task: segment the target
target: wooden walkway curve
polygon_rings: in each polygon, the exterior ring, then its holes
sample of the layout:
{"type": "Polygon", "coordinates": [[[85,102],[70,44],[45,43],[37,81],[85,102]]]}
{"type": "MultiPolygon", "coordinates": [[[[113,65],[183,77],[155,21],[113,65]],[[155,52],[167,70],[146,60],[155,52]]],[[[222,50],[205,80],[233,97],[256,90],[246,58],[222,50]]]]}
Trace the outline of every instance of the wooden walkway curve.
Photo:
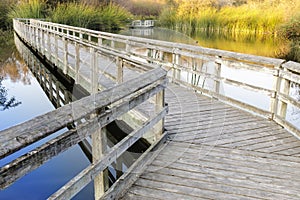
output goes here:
{"type": "Polygon", "coordinates": [[[198,95],[194,91],[188,90],[173,84],[169,84],[166,94],[166,100],[169,106],[169,112],[166,118],[165,125],[170,137],[164,148],[155,159],[140,176],[140,177],[121,199],[240,199],[300,199],[300,141],[272,121],[268,121],[210,98],[198,95]]]}
{"type": "MultiPolygon", "coordinates": [[[[161,66],[168,71],[169,82],[165,92],[157,94],[160,107],[164,107],[163,102],[164,96],[169,109],[164,122],[167,138],[165,142],[153,149],[151,158],[144,162],[139,162],[124,174],[104,195],[101,199],[291,199],[300,199],[300,136],[299,125],[290,121],[287,117],[287,108],[291,106],[300,109],[300,100],[291,94],[292,89],[300,87],[300,64],[277,59],[260,57],[179,44],[137,38],[97,32],[89,30],[46,22],[25,19],[24,22],[15,20],[14,25],[20,37],[27,38],[27,43],[65,72],[74,76],[75,82],[86,86],[87,90],[93,92],[98,91],[99,87],[108,88],[140,75],[136,70],[145,71],[152,64],[161,66]],[[231,96],[221,89],[226,86],[234,87],[265,95],[269,102],[268,108],[262,108],[247,101],[256,98],[251,96],[246,100],[231,96]],[[242,71],[256,76],[261,75],[267,77],[271,86],[264,85],[253,79],[249,81],[240,75],[242,71]],[[230,77],[230,73],[236,73],[238,77],[230,77]],[[135,172],[134,167],[140,169],[135,172]],[[228,74],[224,73],[228,69],[228,74]]],[[[139,109],[151,115],[148,109],[156,110],[154,104],[142,104],[139,109]]],[[[138,85],[131,83],[131,87],[138,85]]]]}

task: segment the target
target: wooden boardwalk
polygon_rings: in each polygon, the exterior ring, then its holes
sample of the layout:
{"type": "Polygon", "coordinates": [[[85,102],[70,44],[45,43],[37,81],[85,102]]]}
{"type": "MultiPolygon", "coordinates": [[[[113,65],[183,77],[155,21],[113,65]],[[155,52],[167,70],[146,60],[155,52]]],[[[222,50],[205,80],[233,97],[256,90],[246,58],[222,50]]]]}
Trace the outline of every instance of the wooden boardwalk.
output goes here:
{"type": "MultiPolygon", "coordinates": [[[[29,20],[25,22],[34,26],[30,27],[21,27],[19,32],[29,41],[34,38],[32,45],[65,72],[75,76],[75,83],[82,84],[89,82],[86,89],[96,93],[100,89],[110,88],[118,84],[136,77],[140,78],[138,82],[134,79],[130,83],[133,87],[143,83],[144,79],[133,68],[143,71],[139,66],[144,66],[146,72],[149,64],[158,64],[169,71],[168,75],[170,79],[165,95],[165,99],[169,107],[169,112],[165,118],[165,128],[168,135],[167,141],[153,153],[157,156],[145,166],[145,170],[135,175],[134,169],[131,176],[137,176],[137,179],[128,190],[113,194],[105,193],[103,198],[114,199],[113,195],[123,194],[121,199],[267,199],[300,199],[300,152],[299,129],[298,124],[291,124],[286,117],[287,107],[292,106],[300,109],[300,101],[295,97],[290,95],[290,90],[300,84],[300,64],[276,59],[258,57],[171,43],[119,36],[60,25],[29,20]],[[220,88],[225,84],[258,93],[263,94],[268,97],[270,106],[266,109],[226,94],[220,88]],[[229,68],[238,74],[243,70],[247,73],[254,72],[253,76],[259,73],[270,78],[274,85],[268,87],[249,80],[245,80],[241,75],[238,80],[221,73],[224,68],[229,68]],[[146,54],[140,55],[134,51],[139,48],[145,49],[146,54]],[[250,112],[244,111],[228,104],[233,104],[250,112]],[[266,117],[264,118],[251,114],[251,112],[266,117]],[[209,97],[199,94],[205,92],[209,97]],[[53,39],[56,45],[52,45],[53,39]],[[45,36],[48,30],[49,34],[45,36]]],[[[163,108],[163,93],[156,96],[161,100],[155,105],[148,102],[138,106],[138,110],[143,112],[146,118],[151,118],[151,109],[155,114],[158,103],[163,108]]],[[[136,165],[143,165],[145,161],[136,163],[136,165]]],[[[127,182],[123,177],[120,182],[127,182]]],[[[94,195],[97,199],[101,195],[94,195]]],[[[127,175],[131,173],[128,169],[127,175]]]]}
{"type": "Polygon", "coordinates": [[[182,87],[170,83],[166,92],[166,100],[169,105],[169,113],[166,118],[165,125],[170,137],[164,148],[150,165],[146,169],[125,195],[122,199],[243,199],[300,199],[300,141],[275,123],[232,107],[213,99],[195,93],[182,87]]]}

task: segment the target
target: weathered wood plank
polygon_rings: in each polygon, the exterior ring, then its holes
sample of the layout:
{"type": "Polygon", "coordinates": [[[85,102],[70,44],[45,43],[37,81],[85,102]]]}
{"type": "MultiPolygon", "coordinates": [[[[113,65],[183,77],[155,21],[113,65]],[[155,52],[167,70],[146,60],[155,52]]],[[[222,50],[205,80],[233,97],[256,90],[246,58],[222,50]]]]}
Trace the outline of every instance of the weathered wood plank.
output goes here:
{"type": "Polygon", "coordinates": [[[288,62],[283,64],[282,67],[286,68],[291,71],[298,72],[296,73],[300,74],[300,64],[296,62],[290,61],[288,62]]]}
{"type": "Polygon", "coordinates": [[[286,149],[282,151],[276,151],[275,153],[288,156],[295,155],[299,154],[300,152],[300,146],[295,146],[297,147],[291,147],[288,149],[286,149]]]}
{"type": "MultiPolygon", "coordinates": [[[[214,163],[216,168],[218,167],[218,164],[231,165],[231,168],[235,169],[238,168],[247,167],[252,169],[258,169],[268,162],[264,162],[256,161],[256,158],[252,157],[247,157],[248,159],[244,158],[243,155],[233,155],[230,153],[227,155],[223,153],[217,152],[213,150],[215,148],[207,148],[203,147],[202,150],[203,154],[199,154],[199,151],[196,149],[185,148],[185,153],[173,153],[171,149],[167,149],[167,152],[162,152],[157,158],[157,160],[162,160],[169,156],[173,156],[173,158],[177,158],[176,162],[180,163],[184,163],[191,162],[194,158],[194,165],[198,164],[202,161],[209,160],[214,163]]],[[[298,179],[297,175],[299,174],[296,169],[300,166],[294,165],[294,167],[287,166],[283,166],[279,164],[273,165],[275,164],[269,164],[260,171],[265,171],[272,172],[265,176],[271,175],[275,177],[276,175],[283,174],[291,175],[296,176],[292,179],[296,180],[298,179]]],[[[174,152],[175,148],[173,148],[174,152]]]]}
{"type": "Polygon", "coordinates": [[[300,145],[300,141],[293,137],[292,136],[292,141],[290,142],[286,142],[286,140],[284,144],[281,144],[283,143],[273,146],[259,149],[260,152],[268,152],[275,153],[273,152],[283,151],[290,148],[299,147],[300,145]]]}
{"type": "MultiPolygon", "coordinates": [[[[194,186],[193,187],[182,185],[181,182],[185,182],[189,180],[185,179],[184,179],[180,182],[172,183],[164,182],[157,180],[148,180],[141,178],[135,183],[135,184],[141,187],[152,188],[174,193],[184,194],[185,198],[191,197],[194,198],[198,198],[219,199],[234,199],[238,200],[245,199],[255,199],[248,196],[242,196],[228,193],[228,192],[225,193],[214,190],[213,191],[201,188],[198,188],[194,186]]],[[[156,196],[160,196],[159,192],[156,196]]]]}
{"type": "Polygon", "coordinates": [[[287,71],[280,71],[280,77],[293,82],[300,84],[300,75],[287,71]]]}
{"type": "MultiPolygon", "coordinates": [[[[153,188],[137,186],[135,186],[130,190],[129,194],[133,194],[136,195],[149,197],[152,199],[162,199],[167,200],[182,199],[195,200],[208,199],[206,198],[202,198],[198,197],[188,196],[184,194],[176,193],[169,191],[164,190],[159,188],[153,188]]],[[[128,197],[130,197],[126,194],[127,195],[123,197],[122,200],[127,200],[128,197]]],[[[141,199],[143,199],[142,197],[141,199]]]]}
{"type": "MultiPolygon", "coordinates": [[[[163,183],[169,183],[174,184],[174,188],[176,189],[177,185],[184,186],[191,188],[194,188],[202,190],[199,196],[203,195],[203,191],[211,191],[214,193],[218,194],[219,192],[223,193],[222,200],[225,196],[225,198],[231,198],[230,195],[241,195],[241,197],[249,198],[268,199],[272,200],[275,199],[296,199],[300,197],[295,194],[279,194],[274,192],[268,191],[257,190],[252,188],[242,187],[239,185],[232,186],[226,181],[219,183],[214,181],[213,183],[207,180],[209,177],[201,179],[194,179],[193,175],[183,178],[176,175],[170,176],[168,173],[167,175],[155,173],[146,173],[141,176],[141,179],[145,179],[146,181],[150,180],[151,181],[159,181],[163,183]]],[[[193,190],[193,194],[197,193],[193,190]]],[[[184,191],[187,192],[189,191],[184,191]]]]}
{"type": "Polygon", "coordinates": [[[196,173],[204,173],[209,174],[214,177],[215,176],[228,177],[236,179],[242,179],[245,181],[255,181],[258,185],[258,183],[273,184],[273,187],[277,186],[278,187],[284,186],[285,187],[290,187],[290,190],[297,194],[299,193],[299,181],[293,179],[286,179],[286,177],[279,178],[275,178],[270,172],[269,175],[262,175],[268,173],[267,171],[260,172],[263,167],[263,164],[259,170],[255,169],[255,170],[250,168],[250,172],[241,170],[241,167],[229,166],[223,166],[219,164],[212,161],[211,162],[201,161],[202,165],[198,164],[193,164],[189,162],[185,161],[173,161],[166,165],[166,161],[156,159],[153,163],[153,166],[157,165],[157,167],[151,170],[159,169],[163,167],[175,168],[184,171],[188,171],[196,173]],[[259,174],[255,173],[257,171],[261,173],[259,174]]]}
{"type": "Polygon", "coordinates": [[[151,163],[156,157],[164,148],[166,144],[167,135],[166,131],[160,140],[158,140],[147,149],[137,160],[113,185],[101,198],[102,199],[109,200],[118,199],[123,196],[126,192],[127,189],[131,187],[133,183],[137,180],[140,174],[144,172],[149,163],[151,163]]]}
{"type": "MultiPolygon", "coordinates": [[[[140,196],[140,194],[128,193],[121,199],[123,199],[127,200],[125,199],[138,200],[142,200],[140,199],[147,200],[160,200],[158,199],[160,198],[156,198],[149,196],[144,196],[148,194],[144,193],[143,192],[140,196]]],[[[161,200],[163,200],[163,199],[159,199],[161,200]]]]}
{"type": "MultiPolygon", "coordinates": [[[[192,134],[198,131],[207,131],[211,133],[215,132],[216,131],[220,133],[221,130],[223,132],[221,133],[226,133],[226,129],[227,129],[231,132],[236,132],[231,128],[239,128],[239,127],[244,130],[254,129],[256,129],[252,127],[257,127],[257,126],[261,127],[261,128],[266,126],[263,124],[259,124],[257,120],[253,119],[241,120],[239,120],[240,123],[236,123],[231,121],[227,122],[226,121],[221,119],[216,123],[211,122],[211,125],[209,120],[202,123],[198,123],[196,127],[191,127],[191,126],[175,128],[173,127],[168,127],[168,129],[169,129],[176,134],[179,132],[183,133],[182,134],[178,134],[178,137],[185,136],[189,135],[187,134],[192,134]],[[244,126],[243,126],[242,122],[246,125],[244,126]]],[[[167,124],[166,122],[166,126],[167,128],[167,124]]]]}
{"type": "MultiPolygon", "coordinates": [[[[213,176],[205,172],[206,171],[200,172],[193,172],[179,169],[173,168],[169,166],[163,168],[157,169],[156,170],[157,166],[149,166],[145,174],[152,173],[178,177],[182,179],[187,179],[185,178],[189,177],[193,180],[199,180],[206,181],[213,184],[215,183],[218,184],[228,185],[230,186],[239,188],[242,184],[243,185],[242,189],[250,189],[255,193],[261,194],[268,193],[282,194],[294,196],[298,195],[288,190],[289,188],[288,186],[284,187],[274,187],[274,184],[262,183],[256,182],[250,179],[246,181],[245,180],[247,179],[240,179],[232,177],[217,176],[213,176]]],[[[248,195],[252,195],[250,191],[248,195]]]]}
{"type": "Polygon", "coordinates": [[[103,113],[100,113],[99,117],[95,117],[80,125],[75,129],[70,130],[54,139],[24,155],[0,169],[0,189],[8,186],[16,180],[24,175],[40,166],[53,157],[68,149],[82,140],[89,136],[100,128],[99,124],[104,127],[105,126],[116,119],[120,116],[127,112],[151,97],[166,87],[165,82],[164,85],[154,85],[153,88],[148,89],[140,91],[137,95],[132,96],[125,101],[123,101],[120,105],[116,105],[111,107],[103,113]]]}
{"type": "Polygon", "coordinates": [[[203,155],[205,156],[200,155],[197,157],[192,158],[191,155],[182,154],[190,158],[181,158],[174,161],[174,157],[170,159],[170,155],[166,155],[160,154],[157,158],[152,164],[164,163],[167,161],[171,161],[173,165],[179,165],[183,164],[185,166],[187,165],[196,169],[197,168],[207,168],[216,169],[216,170],[220,169],[233,172],[237,172],[241,173],[245,175],[253,175],[257,177],[266,178],[273,180],[280,180],[284,179],[289,180],[293,180],[293,184],[298,185],[300,184],[300,177],[290,172],[286,172],[286,173],[278,171],[272,171],[272,166],[264,166],[260,164],[254,164],[246,162],[248,164],[240,163],[239,162],[242,162],[242,159],[238,162],[233,162],[226,158],[223,159],[219,157],[210,156],[209,154],[203,155]]]}
{"type": "Polygon", "coordinates": [[[150,72],[142,75],[137,79],[121,84],[120,85],[106,90],[89,97],[86,97],[80,100],[62,107],[58,109],[37,117],[33,119],[0,132],[0,158],[2,158],[40,139],[45,137],[54,132],[66,126],[66,125],[84,117],[99,109],[107,106],[114,102],[119,100],[163,78],[167,74],[164,70],[157,68],[150,72]],[[75,108],[76,113],[73,112],[75,108]]]}
{"type": "MultiPolygon", "coordinates": [[[[220,136],[218,137],[215,136],[214,138],[212,137],[196,139],[193,143],[203,143],[208,145],[212,145],[225,146],[229,144],[231,144],[242,140],[243,141],[249,141],[254,140],[257,138],[267,137],[266,136],[265,132],[262,131],[264,130],[256,129],[246,129],[248,130],[243,130],[239,133],[233,132],[229,133],[229,134],[225,132],[221,132],[220,136]]],[[[238,148],[251,149],[251,142],[250,144],[246,142],[246,143],[243,147],[242,145],[240,146],[234,145],[235,148],[238,148]]],[[[275,130],[274,133],[274,135],[276,135],[280,133],[275,130]]]]}
{"type": "Polygon", "coordinates": [[[254,145],[258,143],[263,143],[269,141],[277,141],[278,139],[278,144],[281,140],[282,139],[295,139],[294,137],[289,135],[283,130],[278,130],[267,127],[266,129],[260,130],[259,129],[259,133],[264,133],[262,134],[257,136],[249,139],[249,138],[233,141],[234,142],[222,144],[222,146],[225,146],[233,148],[242,148],[244,149],[248,147],[249,146],[254,145]]]}
{"type": "Polygon", "coordinates": [[[131,133],[113,147],[112,147],[108,153],[105,153],[101,160],[86,168],[80,173],[59,190],[48,199],[69,199],[71,198],[90,182],[94,179],[94,177],[102,171],[109,165],[113,162],[132,145],[148,131],[165,116],[167,112],[167,108],[164,108],[158,115],[151,119],[146,122],[142,128],[135,131],[131,133]]]}
{"type": "MultiPolygon", "coordinates": [[[[273,159],[273,164],[277,163],[278,165],[283,164],[288,164],[288,166],[290,166],[294,165],[298,167],[300,162],[299,158],[290,156],[285,156],[274,154],[252,151],[241,149],[234,149],[226,147],[221,146],[217,146],[217,148],[210,148],[212,147],[204,144],[201,147],[210,149],[210,151],[215,151],[222,152],[225,154],[237,154],[241,156],[244,156],[244,158],[250,157],[254,157],[256,160],[260,160],[261,162],[268,161],[272,161],[273,159]]],[[[174,146],[180,146],[183,148],[189,147],[190,148],[199,149],[199,144],[177,142],[171,141],[173,142],[169,144],[171,148],[174,144],[174,146]]]]}

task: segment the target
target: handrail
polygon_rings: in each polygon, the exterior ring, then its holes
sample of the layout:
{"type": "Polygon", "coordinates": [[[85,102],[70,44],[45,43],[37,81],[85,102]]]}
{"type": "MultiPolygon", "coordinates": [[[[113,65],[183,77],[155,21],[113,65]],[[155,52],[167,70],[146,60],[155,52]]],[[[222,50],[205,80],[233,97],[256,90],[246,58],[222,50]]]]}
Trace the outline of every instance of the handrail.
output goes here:
{"type": "Polygon", "coordinates": [[[272,119],[295,134],[300,136],[299,126],[290,122],[287,118],[285,105],[294,107],[299,110],[298,100],[286,92],[294,85],[299,85],[299,63],[285,61],[285,60],[245,54],[213,49],[198,46],[141,38],[108,33],[96,31],[75,27],[36,20],[28,19],[25,23],[47,32],[55,32],[63,37],[83,41],[99,48],[108,53],[123,55],[125,60],[129,62],[139,62],[152,63],[160,65],[166,69],[171,70],[168,74],[172,81],[186,87],[192,88],[200,93],[208,95],[230,104],[266,117],[272,119]],[[238,88],[248,92],[248,95],[260,93],[269,101],[269,106],[265,108],[248,101],[253,98],[243,99],[238,99],[236,96],[228,95],[221,90],[226,87],[238,88]],[[240,72],[251,76],[253,80],[244,80],[243,77],[234,77],[223,73],[229,71],[236,73],[240,72]],[[265,76],[272,84],[256,83],[256,76],[265,76]],[[286,85],[286,91],[279,91],[282,85],[286,85]],[[285,103],[286,95],[292,99],[285,103]]]}
{"type": "MultiPolygon", "coordinates": [[[[300,137],[299,124],[292,123],[287,117],[288,107],[294,107],[300,111],[300,105],[298,97],[291,94],[292,89],[300,90],[300,63],[290,62],[280,59],[269,58],[200,47],[196,46],[112,34],[32,19],[14,19],[14,28],[18,35],[40,53],[46,57],[65,72],[72,74],[76,81],[90,78],[85,82],[92,82],[91,86],[87,86],[91,92],[96,92],[99,88],[96,77],[84,77],[78,73],[80,66],[86,66],[93,72],[97,72],[97,56],[108,56],[115,61],[118,69],[115,75],[105,71],[101,72],[119,83],[123,83],[123,65],[131,66],[142,71],[151,70],[155,64],[169,70],[168,75],[173,82],[185,87],[191,88],[198,92],[218,99],[227,103],[269,118],[285,128],[298,137],[300,137]],[[253,92],[249,95],[260,93],[267,99],[269,104],[266,109],[247,101],[253,96],[249,96],[246,100],[227,94],[225,87],[232,87],[244,91],[253,92]],[[88,62],[84,61],[78,47],[86,48],[91,58],[88,62]],[[265,76],[268,80],[268,85],[256,81],[256,76],[265,76]],[[70,49],[69,43],[73,45],[74,49],[70,49]],[[236,76],[231,75],[236,72],[236,76]],[[242,73],[247,75],[242,77],[242,73]]],[[[150,127],[164,116],[166,112],[161,100],[159,114],[145,123],[142,129],[134,131],[131,135],[108,153],[104,154],[103,159],[97,160],[90,166],[67,184],[63,189],[54,194],[53,198],[69,198],[92,179],[112,161],[111,156],[119,155],[131,143],[130,136],[139,137],[150,127]],[[121,152],[116,148],[122,148],[121,152]]],[[[11,138],[7,141],[2,142],[3,146],[7,144],[19,148],[41,138],[40,132],[33,133],[33,137],[16,136],[19,139],[15,141],[11,138]]],[[[77,112],[82,113],[77,120],[87,115],[91,115],[105,106],[113,106],[113,101],[106,104],[98,104],[96,110],[85,106],[77,112]]],[[[101,114],[99,118],[88,119],[84,124],[101,121],[101,125],[114,118],[115,114],[109,111],[101,114]]],[[[151,71],[151,73],[158,72],[154,76],[162,77],[150,81],[152,75],[148,74],[141,76],[151,82],[152,81],[165,80],[165,73],[160,69],[151,71]]],[[[126,91],[146,81],[139,77],[138,81],[130,82],[126,91]]],[[[69,115],[58,117],[69,123],[75,122],[69,115]]],[[[150,93],[156,93],[155,88],[164,88],[166,84],[155,83],[159,85],[153,86],[150,93]]],[[[13,152],[13,148],[6,149],[2,148],[3,155],[13,152]]],[[[127,100],[116,109],[122,110],[128,104],[127,100]]],[[[14,133],[19,129],[13,128],[9,137],[15,137],[14,133]]],[[[90,105],[94,101],[86,99],[84,105],[90,105]]],[[[49,127],[49,134],[57,129],[49,127]]],[[[104,94],[110,95],[111,90],[105,90],[104,94]]],[[[126,96],[117,96],[116,102],[126,96]]],[[[144,99],[144,97],[136,96],[135,100],[144,99]]],[[[67,132],[74,136],[74,129],[67,132]]],[[[37,121],[48,119],[41,116],[37,121]]],[[[50,126],[58,121],[49,121],[50,126]]],[[[95,125],[88,127],[96,131],[95,125]]],[[[77,127],[84,131],[86,126],[77,127]]],[[[67,111],[68,104],[63,110],[67,111]]],[[[163,97],[162,93],[156,96],[163,97]]],[[[149,93],[144,93],[147,98],[149,93]]],[[[63,137],[58,139],[63,142],[63,137]]],[[[118,92],[124,91],[119,88],[118,92]]],[[[96,101],[101,100],[100,96],[96,101]]],[[[118,94],[115,90],[113,94],[118,94]]],[[[25,136],[29,133],[25,131],[25,136]]],[[[81,84],[86,83],[82,80],[81,84]]],[[[134,90],[129,93],[138,91],[134,90]]]]}
{"type": "MultiPolygon", "coordinates": [[[[162,97],[164,96],[160,94],[164,91],[167,83],[166,78],[166,71],[160,68],[156,68],[142,75],[137,78],[123,83],[114,87],[84,98],[42,115],[23,123],[0,132],[0,158],[6,157],[20,149],[40,140],[55,132],[64,128],[72,123],[78,124],[76,128],[66,131],[60,135],[4,166],[0,170],[0,188],[6,187],[22,176],[43,164],[48,160],[66,150],[91,135],[99,133],[99,130],[122,115],[145,101],[155,95],[162,97]],[[78,114],[73,114],[74,108],[78,114]],[[38,163],[33,161],[39,160],[38,163]]],[[[129,135],[109,151],[88,167],[92,169],[92,176],[88,177],[94,177],[108,166],[125,151],[162,119],[166,115],[167,107],[162,105],[163,99],[158,97],[157,100],[156,115],[152,118],[145,122],[143,126],[129,135]]],[[[76,187],[76,192],[67,192],[69,199],[83,188],[83,185],[90,183],[85,180],[80,182],[81,188],[76,187]]],[[[155,138],[159,138],[162,128],[157,127],[153,133],[155,138]]]]}

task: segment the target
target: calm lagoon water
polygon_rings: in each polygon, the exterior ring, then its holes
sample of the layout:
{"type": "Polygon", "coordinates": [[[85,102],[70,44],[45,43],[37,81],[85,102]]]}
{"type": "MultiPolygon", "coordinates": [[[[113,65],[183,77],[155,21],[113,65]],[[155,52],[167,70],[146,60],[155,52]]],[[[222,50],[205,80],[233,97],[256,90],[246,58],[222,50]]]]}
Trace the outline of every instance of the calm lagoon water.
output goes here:
{"type": "Polygon", "coordinates": [[[151,29],[127,29],[120,32],[120,34],[147,38],[173,42],[183,43],[195,45],[205,47],[218,49],[237,52],[255,55],[265,56],[270,57],[274,57],[278,56],[283,49],[287,47],[288,42],[277,37],[273,37],[272,35],[260,35],[256,36],[252,35],[243,35],[223,33],[209,32],[199,31],[189,35],[169,29],[156,27],[151,29]]]}

